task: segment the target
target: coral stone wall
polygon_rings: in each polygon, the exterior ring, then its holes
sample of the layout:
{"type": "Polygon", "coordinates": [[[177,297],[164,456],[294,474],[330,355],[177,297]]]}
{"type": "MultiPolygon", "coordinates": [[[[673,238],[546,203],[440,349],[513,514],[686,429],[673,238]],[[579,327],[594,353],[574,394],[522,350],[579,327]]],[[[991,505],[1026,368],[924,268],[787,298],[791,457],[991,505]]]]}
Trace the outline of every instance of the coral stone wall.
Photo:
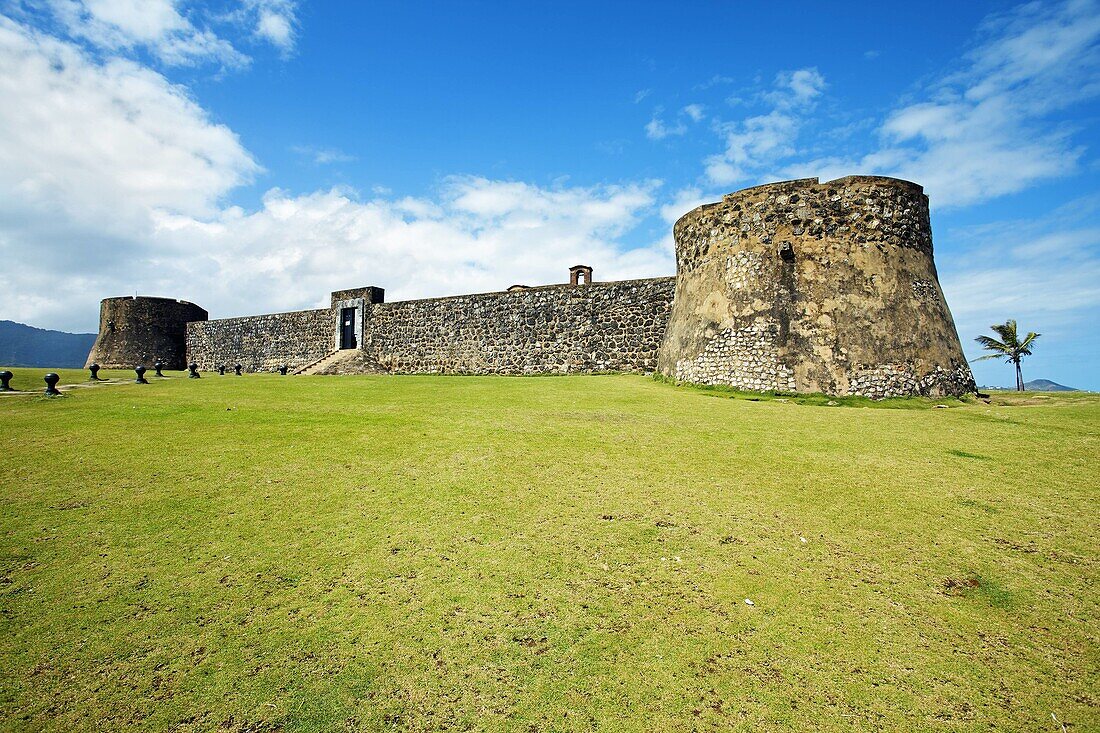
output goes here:
{"type": "Polygon", "coordinates": [[[728,385],[749,390],[778,390],[874,396],[962,394],[975,386],[939,284],[933,258],[927,198],[919,185],[895,179],[857,176],[824,183],[807,179],[771,184],[729,194],[719,203],[702,206],[682,217],[674,226],[677,266],[675,305],[660,353],[660,372],[684,381],[728,385]]]}
{"type": "Polygon", "coordinates": [[[106,368],[130,368],[138,364],[150,367],[159,359],[164,362],[167,369],[185,369],[184,333],[188,322],[205,321],[208,317],[207,311],[190,302],[166,298],[137,296],[102,299],[98,335],[85,365],[96,363],[106,368]]]}
{"type": "Polygon", "coordinates": [[[370,305],[365,324],[360,358],[343,363],[336,370],[341,372],[374,371],[401,373],[532,374],[604,371],[653,371],[656,367],[658,350],[671,308],[674,281],[671,277],[574,286],[562,285],[531,288],[524,290],[370,305]]]}
{"type": "Polygon", "coordinates": [[[274,371],[284,364],[292,370],[305,366],[323,357],[335,348],[336,314],[330,308],[246,317],[213,320],[188,324],[186,335],[187,358],[196,362],[202,370],[214,370],[220,365],[232,366],[239,362],[247,372],[274,371]]]}

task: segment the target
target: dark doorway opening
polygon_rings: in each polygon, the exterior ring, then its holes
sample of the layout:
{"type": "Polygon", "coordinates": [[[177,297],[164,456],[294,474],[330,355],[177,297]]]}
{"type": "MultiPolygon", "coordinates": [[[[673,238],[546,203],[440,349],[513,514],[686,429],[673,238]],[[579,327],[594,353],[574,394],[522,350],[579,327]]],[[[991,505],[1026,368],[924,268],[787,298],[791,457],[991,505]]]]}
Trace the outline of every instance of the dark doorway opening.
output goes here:
{"type": "Polygon", "coordinates": [[[341,308],[341,332],[340,349],[352,349],[357,348],[355,332],[355,318],[356,308],[341,308]]]}

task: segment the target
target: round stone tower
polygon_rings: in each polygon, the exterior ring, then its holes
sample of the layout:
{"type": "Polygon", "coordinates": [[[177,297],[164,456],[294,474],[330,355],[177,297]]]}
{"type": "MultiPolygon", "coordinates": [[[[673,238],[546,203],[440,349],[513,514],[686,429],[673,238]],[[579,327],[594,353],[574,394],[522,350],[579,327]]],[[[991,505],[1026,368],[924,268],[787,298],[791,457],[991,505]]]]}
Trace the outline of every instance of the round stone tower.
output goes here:
{"type": "Polygon", "coordinates": [[[823,183],[811,178],[754,187],[726,195],[721,202],[700,207],[683,216],[674,226],[677,266],[675,300],[659,356],[660,372],[686,382],[728,385],[745,390],[806,392],[877,397],[907,395],[958,395],[976,389],[934,266],[927,196],[920,185],[886,177],[854,176],[823,183]]]}
{"type": "Polygon", "coordinates": [[[185,341],[186,323],[194,321],[207,321],[207,311],[190,302],[166,298],[140,296],[109,298],[102,300],[98,335],[85,365],[95,362],[106,368],[130,368],[137,364],[150,365],[159,359],[164,362],[167,369],[186,369],[186,346],[185,341]]]}

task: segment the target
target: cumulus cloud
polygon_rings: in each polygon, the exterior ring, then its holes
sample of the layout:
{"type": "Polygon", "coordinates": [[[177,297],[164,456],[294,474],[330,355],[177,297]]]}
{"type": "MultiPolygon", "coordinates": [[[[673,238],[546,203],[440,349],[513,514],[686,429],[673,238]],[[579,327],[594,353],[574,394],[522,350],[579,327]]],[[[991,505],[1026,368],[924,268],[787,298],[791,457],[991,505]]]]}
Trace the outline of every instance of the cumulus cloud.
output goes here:
{"type": "Polygon", "coordinates": [[[253,19],[254,27],[253,32],[259,38],[272,44],[285,53],[289,53],[294,48],[296,33],[296,3],[292,0],[244,0],[245,14],[253,19]]]}
{"type": "Polygon", "coordinates": [[[514,283],[535,284],[565,281],[567,266],[581,261],[594,265],[602,279],[670,274],[673,267],[665,252],[652,248],[621,252],[616,239],[636,224],[641,212],[652,205],[655,184],[550,189],[513,181],[498,181],[477,177],[447,178],[435,198],[359,199],[350,191],[332,190],[297,196],[278,190],[268,192],[259,211],[248,213],[233,208],[211,221],[173,215],[162,220],[155,239],[173,248],[186,246],[199,255],[194,262],[179,263],[180,268],[197,268],[205,289],[200,302],[222,315],[323,304],[328,290],[367,284],[385,286],[391,299],[397,299],[503,289],[514,283]]]}
{"type": "Polygon", "coordinates": [[[43,35],[0,16],[0,95],[6,102],[0,106],[0,183],[6,194],[2,199],[7,221],[30,209],[57,210],[109,230],[114,226],[132,226],[138,211],[162,209],[202,216],[214,213],[219,198],[232,188],[249,181],[259,168],[231,130],[214,122],[183,90],[152,70],[126,60],[94,61],[76,46],[43,35]]]}
{"type": "MultiPolygon", "coordinates": [[[[1035,356],[1027,360],[1033,375],[1059,379],[1059,374],[1093,374],[1095,355],[1100,346],[1092,325],[1100,308],[1100,229],[1094,223],[1100,210],[1100,197],[1094,195],[1070,202],[1047,216],[1036,219],[998,221],[947,233],[955,246],[939,253],[940,278],[967,355],[972,359],[983,353],[973,338],[990,332],[990,324],[1003,322],[1008,317],[1016,318],[1022,327],[1045,335],[1035,356]]],[[[1004,367],[996,362],[980,362],[973,365],[978,383],[995,384],[1005,381],[1004,367]]]]}
{"type": "Polygon", "coordinates": [[[805,116],[811,112],[817,99],[826,87],[824,76],[815,68],[805,68],[792,71],[781,72],[776,76],[772,89],[761,96],[770,109],[765,113],[751,116],[735,121],[717,121],[714,127],[724,139],[725,151],[707,157],[704,162],[706,176],[711,184],[728,186],[743,181],[778,161],[796,154],[795,144],[805,116]]]}
{"type": "Polygon", "coordinates": [[[682,113],[686,115],[694,122],[699,122],[705,117],[705,106],[696,103],[685,106],[682,110],[682,113]]]}
{"type": "Polygon", "coordinates": [[[688,122],[700,122],[704,117],[704,106],[700,104],[689,104],[681,109],[675,118],[675,122],[667,123],[660,117],[664,111],[663,107],[658,107],[650,121],[645,126],[646,135],[649,139],[658,140],[671,136],[682,136],[688,131],[688,122]]]}
{"type": "Polygon", "coordinates": [[[1076,172],[1083,149],[1073,142],[1072,130],[1053,121],[1050,115],[1080,101],[1100,96],[1100,8],[1093,0],[1074,0],[1056,5],[1028,4],[983,23],[979,42],[965,59],[962,67],[926,88],[919,98],[887,113],[878,130],[878,147],[862,155],[825,157],[787,167],[789,175],[818,175],[829,178],[854,172],[878,173],[919,181],[924,185],[935,207],[963,206],[1022,191],[1037,183],[1076,172]]]}
{"type": "Polygon", "coordinates": [[[685,134],[687,130],[687,125],[682,121],[670,124],[659,117],[663,110],[658,108],[651,119],[645,126],[645,131],[648,138],[652,140],[660,140],[670,136],[679,136],[685,134]]]}
{"type": "Polygon", "coordinates": [[[229,67],[242,66],[248,63],[249,58],[210,30],[198,28],[181,13],[175,0],[46,0],[49,6],[71,37],[82,40],[102,49],[117,51],[147,50],[166,65],[188,65],[211,60],[229,67]]]}
{"type": "Polygon", "coordinates": [[[216,123],[184,91],[153,71],[126,60],[99,61],[78,47],[0,18],[0,170],[0,312],[6,318],[62,329],[93,329],[101,297],[137,293],[187,298],[222,316],[322,305],[329,290],[373,283],[386,288],[393,299],[501,289],[517,282],[532,284],[565,281],[565,268],[581,260],[594,266],[600,279],[670,274],[674,268],[667,252],[656,246],[624,251],[620,240],[651,210],[660,181],[581,187],[459,177],[446,178],[432,197],[398,198],[381,188],[368,199],[346,188],[300,194],[273,188],[254,212],[225,204],[226,193],[255,177],[260,167],[229,128],[216,123]]]}
{"type": "Polygon", "coordinates": [[[43,0],[44,4],[65,29],[69,37],[99,49],[114,52],[146,51],[165,65],[178,66],[215,63],[225,67],[241,67],[251,62],[249,57],[216,32],[215,26],[247,27],[254,38],[273,45],[285,54],[292,50],[295,41],[296,7],[294,0],[242,0],[238,6],[221,16],[213,16],[185,0],[43,0]]]}
{"type": "Polygon", "coordinates": [[[1017,220],[997,221],[947,232],[954,245],[949,252],[937,255],[944,273],[942,279],[961,332],[977,332],[988,329],[989,323],[1005,320],[1003,313],[1019,313],[1018,319],[1039,322],[1049,331],[1052,321],[1069,312],[1096,312],[1100,307],[1100,228],[1094,223],[1100,211],[1100,196],[1094,194],[1071,201],[1043,217],[1017,220]]]}
{"type": "Polygon", "coordinates": [[[721,194],[705,193],[698,187],[685,187],[673,193],[670,199],[660,206],[659,212],[663,221],[670,226],[685,214],[703,204],[718,202],[721,198],[721,194]]]}

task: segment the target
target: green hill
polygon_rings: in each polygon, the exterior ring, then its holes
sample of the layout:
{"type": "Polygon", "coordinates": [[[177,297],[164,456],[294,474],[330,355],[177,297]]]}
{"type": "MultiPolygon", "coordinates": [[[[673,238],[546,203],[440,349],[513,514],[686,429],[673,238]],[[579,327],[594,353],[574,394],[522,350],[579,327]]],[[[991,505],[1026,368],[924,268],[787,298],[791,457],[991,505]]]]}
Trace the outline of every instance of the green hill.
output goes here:
{"type": "Polygon", "coordinates": [[[79,368],[83,366],[96,339],[96,334],[76,334],[38,328],[7,320],[0,320],[0,364],[13,366],[79,368]]]}
{"type": "MultiPolygon", "coordinates": [[[[822,399],[816,404],[678,387],[637,376],[511,377],[285,377],[262,375],[166,379],[135,386],[132,372],[111,373],[127,382],[69,391],[64,398],[0,394],[5,439],[0,518],[0,727],[13,730],[329,731],[1053,730],[1052,713],[1072,731],[1100,729],[1096,699],[1100,501],[1096,501],[1100,398],[1090,395],[994,394],[989,402],[899,400],[907,409],[862,409],[870,401],[822,399]]],[[[15,386],[41,390],[41,371],[22,369],[15,386]]],[[[63,384],[84,379],[80,372],[64,371],[63,384]]]]}
{"type": "Polygon", "coordinates": [[[1037,379],[1031,381],[1025,382],[1024,386],[1026,390],[1031,391],[1080,391],[1075,388],[1062,385],[1047,379],[1037,379]]]}

